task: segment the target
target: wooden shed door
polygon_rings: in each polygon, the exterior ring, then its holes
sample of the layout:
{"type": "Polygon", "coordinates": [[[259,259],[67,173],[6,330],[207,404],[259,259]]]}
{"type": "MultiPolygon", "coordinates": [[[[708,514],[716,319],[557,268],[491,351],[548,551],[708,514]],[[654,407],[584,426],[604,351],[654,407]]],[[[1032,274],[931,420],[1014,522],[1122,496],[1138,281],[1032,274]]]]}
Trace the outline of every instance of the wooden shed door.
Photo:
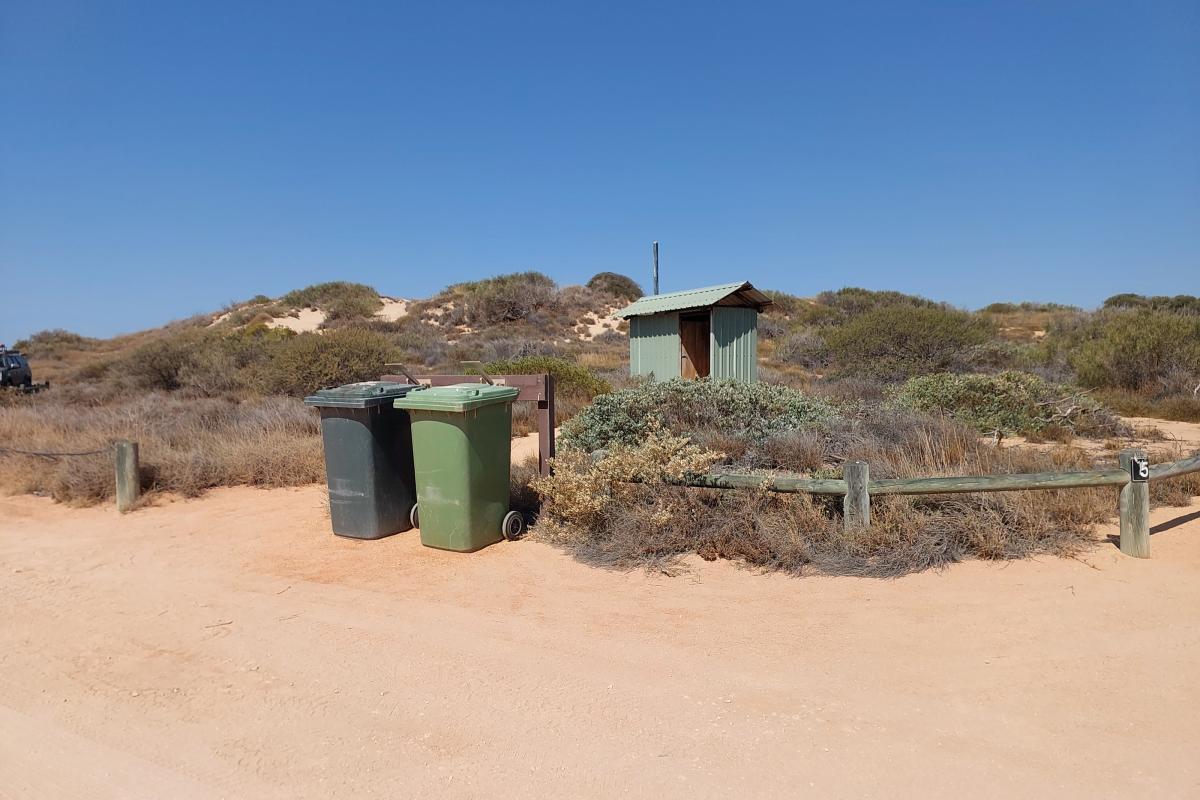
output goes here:
{"type": "Polygon", "coordinates": [[[706,311],[704,314],[680,316],[681,365],[681,376],[686,379],[692,379],[710,376],[710,316],[706,311]]]}

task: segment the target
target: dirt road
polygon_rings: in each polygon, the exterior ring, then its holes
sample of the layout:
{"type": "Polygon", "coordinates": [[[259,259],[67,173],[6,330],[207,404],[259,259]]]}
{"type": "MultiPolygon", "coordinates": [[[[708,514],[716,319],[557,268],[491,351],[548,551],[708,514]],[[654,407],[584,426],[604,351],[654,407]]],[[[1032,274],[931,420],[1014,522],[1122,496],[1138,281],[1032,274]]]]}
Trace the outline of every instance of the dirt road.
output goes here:
{"type": "Polygon", "coordinates": [[[1200,791],[1200,506],[1154,512],[1153,560],[1128,560],[1106,542],[1082,559],[970,564],[893,581],[760,576],[725,563],[697,563],[685,577],[595,571],[533,541],[503,544],[469,556],[425,549],[411,533],[372,543],[336,539],[328,533],[321,490],[228,489],[119,517],[108,508],[72,510],[35,497],[0,498],[0,797],[38,798],[736,796],[958,796],[1195,797],[1200,791]]]}

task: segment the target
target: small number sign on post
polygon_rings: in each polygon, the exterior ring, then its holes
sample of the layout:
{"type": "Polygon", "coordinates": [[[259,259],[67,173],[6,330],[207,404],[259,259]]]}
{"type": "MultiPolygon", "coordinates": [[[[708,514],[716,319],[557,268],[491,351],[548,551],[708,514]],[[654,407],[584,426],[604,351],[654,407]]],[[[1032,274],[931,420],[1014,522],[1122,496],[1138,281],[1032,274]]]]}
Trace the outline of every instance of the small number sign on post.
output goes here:
{"type": "Polygon", "coordinates": [[[1129,460],[1129,468],[1132,482],[1147,482],[1149,477],[1149,462],[1147,457],[1134,455],[1129,460]]]}

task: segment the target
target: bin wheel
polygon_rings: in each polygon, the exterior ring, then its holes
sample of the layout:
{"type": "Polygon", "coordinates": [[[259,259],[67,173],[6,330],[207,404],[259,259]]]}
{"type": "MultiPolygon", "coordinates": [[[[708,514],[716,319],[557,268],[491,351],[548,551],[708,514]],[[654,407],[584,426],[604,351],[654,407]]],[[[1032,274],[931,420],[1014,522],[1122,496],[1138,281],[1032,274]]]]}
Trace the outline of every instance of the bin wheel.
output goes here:
{"type": "Polygon", "coordinates": [[[410,523],[413,528],[419,528],[419,519],[418,504],[414,504],[410,510],[409,515],[409,519],[410,523]]]}
{"type": "Polygon", "coordinates": [[[525,522],[523,517],[519,512],[513,511],[509,511],[505,516],[502,523],[502,533],[505,539],[511,541],[517,539],[523,532],[525,528],[525,522]]]}

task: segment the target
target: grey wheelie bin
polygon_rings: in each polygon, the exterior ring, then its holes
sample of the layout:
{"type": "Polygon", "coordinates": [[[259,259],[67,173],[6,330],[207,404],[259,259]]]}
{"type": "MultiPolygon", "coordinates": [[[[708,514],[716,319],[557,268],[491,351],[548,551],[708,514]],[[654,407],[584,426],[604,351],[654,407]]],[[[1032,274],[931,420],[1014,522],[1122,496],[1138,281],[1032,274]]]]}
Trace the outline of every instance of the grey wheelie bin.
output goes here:
{"type": "Polygon", "coordinates": [[[371,381],[322,390],[304,399],[305,404],[320,409],[332,527],[336,535],[361,539],[376,539],[407,530],[411,527],[410,514],[416,500],[410,420],[407,412],[393,406],[394,401],[422,387],[404,383],[371,381]]]}

